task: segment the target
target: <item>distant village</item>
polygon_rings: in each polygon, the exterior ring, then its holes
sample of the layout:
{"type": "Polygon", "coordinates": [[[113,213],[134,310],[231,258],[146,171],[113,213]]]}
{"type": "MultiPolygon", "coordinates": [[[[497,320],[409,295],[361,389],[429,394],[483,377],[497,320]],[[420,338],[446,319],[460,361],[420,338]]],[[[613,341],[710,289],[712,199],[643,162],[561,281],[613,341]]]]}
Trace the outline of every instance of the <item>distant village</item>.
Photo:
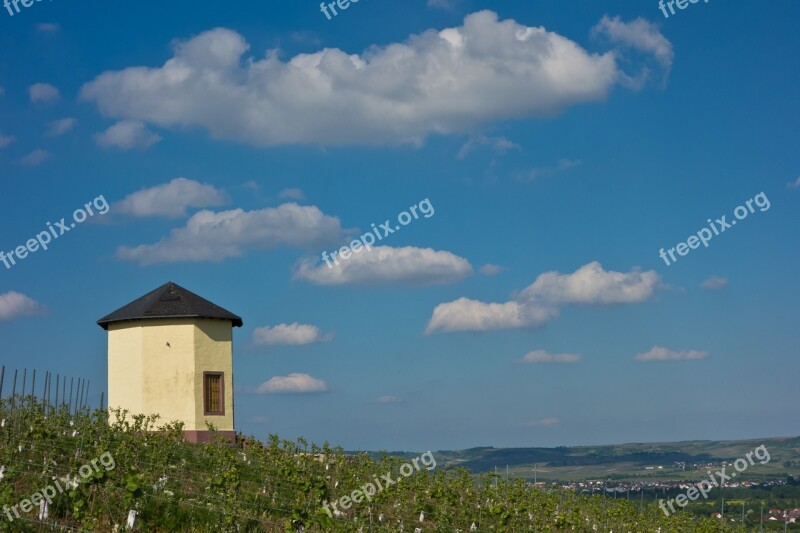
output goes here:
{"type": "MultiPolygon", "coordinates": [[[[556,483],[544,481],[529,484],[543,488],[554,485],[587,495],[604,493],[610,497],[617,498],[635,499],[643,497],[648,499],[660,493],[665,495],[671,492],[683,492],[690,488],[698,485],[699,481],[661,481],[649,480],[631,481],[607,480],[589,480],[581,482],[556,483]]],[[[721,484],[723,488],[770,489],[791,483],[785,479],[773,479],[758,480],[745,480],[727,481],[721,484]]],[[[800,523],[800,508],[772,508],[764,511],[764,520],[791,523],[800,523]]],[[[718,468],[724,466],[731,466],[732,462],[721,462],[695,463],[675,462],[667,469],[696,470],[703,472],[711,468],[718,468]]],[[[656,471],[666,469],[663,465],[644,466],[644,471],[656,471]]],[[[800,484],[800,476],[791,476],[792,483],[800,484]]],[[[715,518],[721,518],[720,513],[715,513],[715,518]]]]}
{"type": "MultiPolygon", "coordinates": [[[[682,491],[697,485],[698,482],[679,481],[640,481],[630,482],[593,480],[582,482],[573,482],[558,484],[560,487],[584,493],[606,492],[610,494],[626,494],[630,492],[651,491],[682,491]]],[[[745,480],[733,482],[725,482],[721,484],[726,488],[770,488],[787,484],[786,479],[773,479],[762,481],[755,481],[745,480]]],[[[537,481],[536,486],[545,487],[551,483],[537,481]]]]}

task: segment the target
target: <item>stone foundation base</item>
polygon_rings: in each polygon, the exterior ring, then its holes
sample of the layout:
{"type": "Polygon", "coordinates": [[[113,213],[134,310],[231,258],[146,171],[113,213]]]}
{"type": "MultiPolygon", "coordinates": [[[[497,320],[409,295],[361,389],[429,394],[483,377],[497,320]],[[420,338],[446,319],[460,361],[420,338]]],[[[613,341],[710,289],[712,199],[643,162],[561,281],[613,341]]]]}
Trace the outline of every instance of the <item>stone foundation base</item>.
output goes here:
{"type": "MultiPolygon", "coordinates": [[[[184,438],[189,442],[196,443],[205,443],[209,442],[214,432],[206,430],[184,430],[184,438]]],[[[234,430],[221,430],[214,433],[231,442],[235,442],[236,434],[234,430]]]]}

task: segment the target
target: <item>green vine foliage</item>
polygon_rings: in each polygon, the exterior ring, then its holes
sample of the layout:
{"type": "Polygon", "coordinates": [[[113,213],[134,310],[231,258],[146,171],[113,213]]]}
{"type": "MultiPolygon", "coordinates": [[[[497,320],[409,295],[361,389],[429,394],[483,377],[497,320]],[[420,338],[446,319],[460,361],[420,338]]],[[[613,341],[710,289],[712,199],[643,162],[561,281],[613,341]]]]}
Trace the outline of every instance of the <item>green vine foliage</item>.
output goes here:
{"type": "Polygon", "coordinates": [[[216,436],[204,445],[185,442],[181,423],[160,423],[158,416],[144,416],[121,411],[84,410],[78,414],[44,405],[32,397],[0,400],[0,508],[14,506],[64,475],[76,476],[80,468],[108,453],[113,457],[113,468],[96,467],[88,478],[52,498],[44,524],[38,523],[38,508],[12,521],[0,512],[0,531],[38,531],[64,527],[93,531],[126,532],[129,511],[136,511],[136,531],[176,531],[240,532],[277,531],[373,532],[420,531],[547,532],[656,532],[664,533],[745,531],[712,519],[681,512],[667,517],[652,503],[641,509],[631,502],[578,494],[556,488],[536,488],[519,479],[504,480],[489,474],[475,476],[463,469],[418,469],[406,477],[399,475],[405,460],[385,453],[373,459],[368,454],[346,455],[341,448],[280,439],[272,434],[265,442],[238,436],[234,444],[216,436]],[[329,513],[323,507],[387,476],[400,481],[376,491],[371,497],[329,513]]]}

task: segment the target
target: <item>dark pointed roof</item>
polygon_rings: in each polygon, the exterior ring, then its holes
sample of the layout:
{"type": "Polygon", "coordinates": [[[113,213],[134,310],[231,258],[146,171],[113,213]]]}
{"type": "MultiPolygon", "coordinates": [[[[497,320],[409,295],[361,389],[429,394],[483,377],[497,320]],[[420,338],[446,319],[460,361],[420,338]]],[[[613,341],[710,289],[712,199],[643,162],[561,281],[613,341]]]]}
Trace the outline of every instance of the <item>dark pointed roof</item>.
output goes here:
{"type": "Polygon", "coordinates": [[[235,327],[240,327],[244,324],[240,317],[195,294],[172,282],[169,282],[120,308],[97,321],[98,325],[107,330],[109,324],[122,321],[171,318],[206,318],[230,320],[235,327]]]}

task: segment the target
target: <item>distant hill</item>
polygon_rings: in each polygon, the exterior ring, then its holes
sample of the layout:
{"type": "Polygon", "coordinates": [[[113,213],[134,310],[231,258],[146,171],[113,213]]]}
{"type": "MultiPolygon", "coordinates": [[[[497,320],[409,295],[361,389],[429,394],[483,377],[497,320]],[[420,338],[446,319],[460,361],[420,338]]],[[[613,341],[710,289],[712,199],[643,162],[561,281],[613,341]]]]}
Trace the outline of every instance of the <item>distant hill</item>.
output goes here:
{"type": "MultiPolygon", "coordinates": [[[[705,473],[706,465],[733,461],[762,444],[769,450],[770,460],[765,466],[757,463],[748,469],[742,477],[755,479],[763,476],[800,475],[800,437],[785,437],[744,440],[712,441],[704,440],[658,443],[636,443],[609,445],[545,448],[508,448],[478,447],[457,451],[436,451],[435,455],[440,465],[465,467],[475,474],[491,471],[496,467],[504,472],[507,466],[511,475],[533,479],[535,466],[537,477],[542,480],[558,480],[580,481],[594,479],[643,479],[652,478],[681,480],[695,478],[705,473]],[[701,469],[692,465],[703,465],[701,469]],[[675,463],[685,463],[681,467],[675,463]]],[[[392,452],[392,456],[413,457],[416,453],[392,452]]]]}

